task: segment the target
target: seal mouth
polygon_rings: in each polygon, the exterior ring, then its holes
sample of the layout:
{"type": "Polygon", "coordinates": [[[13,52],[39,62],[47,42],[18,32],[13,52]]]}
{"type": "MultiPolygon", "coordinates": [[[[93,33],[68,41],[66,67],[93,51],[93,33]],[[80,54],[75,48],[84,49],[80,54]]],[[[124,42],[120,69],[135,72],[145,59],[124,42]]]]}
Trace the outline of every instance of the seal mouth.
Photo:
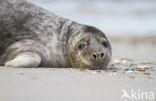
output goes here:
{"type": "Polygon", "coordinates": [[[108,57],[106,57],[99,61],[95,60],[82,57],[74,57],[76,58],[72,60],[75,60],[71,62],[73,63],[71,63],[73,68],[79,68],[84,69],[95,70],[99,69],[102,70],[106,70],[109,62],[110,61],[108,57]]]}

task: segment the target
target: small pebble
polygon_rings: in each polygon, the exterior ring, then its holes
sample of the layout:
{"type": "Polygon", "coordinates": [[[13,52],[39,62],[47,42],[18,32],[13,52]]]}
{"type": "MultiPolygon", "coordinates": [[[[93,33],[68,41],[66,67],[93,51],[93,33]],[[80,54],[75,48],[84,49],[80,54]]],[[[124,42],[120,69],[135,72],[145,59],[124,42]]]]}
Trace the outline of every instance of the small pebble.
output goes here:
{"type": "Polygon", "coordinates": [[[143,65],[139,65],[138,68],[144,68],[142,69],[149,68],[149,66],[143,65]]]}
{"type": "Polygon", "coordinates": [[[96,72],[101,72],[101,70],[96,70],[96,72]]]}
{"type": "Polygon", "coordinates": [[[147,61],[141,61],[140,64],[153,64],[151,62],[147,61]]]}
{"type": "Polygon", "coordinates": [[[151,71],[156,71],[156,69],[151,69],[151,71]]]}
{"type": "Polygon", "coordinates": [[[129,71],[130,70],[126,68],[125,71],[129,71]]]}
{"type": "Polygon", "coordinates": [[[145,75],[152,75],[149,73],[142,73],[145,75]]]}
{"type": "Polygon", "coordinates": [[[149,79],[153,79],[154,78],[147,75],[145,75],[145,78],[149,79]]]}
{"type": "Polygon", "coordinates": [[[111,63],[110,61],[109,66],[115,66],[115,65],[112,61],[111,63]]]}
{"type": "Polygon", "coordinates": [[[126,73],[133,73],[133,71],[129,70],[129,71],[124,72],[126,73]]]}
{"type": "Polygon", "coordinates": [[[128,77],[134,79],[136,77],[134,76],[130,76],[128,77]]]}
{"type": "Polygon", "coordinates": [[[145,72],[146,71],[145,68],[138,68],[136,69],[140,72],[145,72]]]}
{"type": "Polygon", "coordinates": [[[114,76],[118,74],[117,73],[113,73],[114,76]]]}
{"type": "Polygon", "coordinates": [[[93,73],[95,73],[96,74],[101,72],[101,70],[97,70],[92,72],[93,73]]]}
{"type": "Polygon", "coordinates": [[[126,65],[129,65],[130,66],[134,64],[130,61],[124,60],[121,62],[126,65]]]}
{"type": "Polygon", "coordinates": [[[118,67],[110,66],[109,69],[116,69],[118,67]]]}
{"type": "Polygon", "coordinates": [[[113,72],[117,72],[117,70],[110,70],[113,72]]]}
{"type": "Polygon", "coordinates": [[[132,68],[130,70],[134,71],[136,69],[132,68]]]}
{"type": "Polygon", "coordinates": [[[120,60],[124,60],[133,61],[131,59],[127,58],[120,58],[120,60]]]}
{"type": "MultiPolygon", "coordinates": [[[[68,68],[70,70],[74,70],[72,68],[68,68]]],[[[80,69],[81,71],[81,68],[80,69]]]]}
{"type": "Polygon", "coordinates": [[[119,59],[115,59],[112,61],[116,64],[120,64],[121,61],[119,59]]]}

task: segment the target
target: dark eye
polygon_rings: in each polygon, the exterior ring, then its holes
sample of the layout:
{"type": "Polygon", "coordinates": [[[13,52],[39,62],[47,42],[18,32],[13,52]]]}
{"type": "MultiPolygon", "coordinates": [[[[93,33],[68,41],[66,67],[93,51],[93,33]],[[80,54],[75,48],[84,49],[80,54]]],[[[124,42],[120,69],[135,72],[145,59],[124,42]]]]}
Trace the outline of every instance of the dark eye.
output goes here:
{"type": "Polygon", "coordinates": [[[108,47],[108,43],[104,41],[103,43],[102,41],[102,45],[105,47],[108,47]]]}
{"type": "Polygon", "coordinates": [[[78,48],[80,50],[82,50],[85,46],[85,44],[83,43],[79,45],[78,48]]]}

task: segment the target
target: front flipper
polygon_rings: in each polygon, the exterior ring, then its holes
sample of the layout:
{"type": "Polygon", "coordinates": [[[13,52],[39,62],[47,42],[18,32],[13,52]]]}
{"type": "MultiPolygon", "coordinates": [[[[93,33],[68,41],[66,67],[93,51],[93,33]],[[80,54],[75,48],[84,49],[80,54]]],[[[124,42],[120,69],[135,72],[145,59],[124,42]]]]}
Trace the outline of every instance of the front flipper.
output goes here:
{"type": "Polygon", "coordinates": [[[21,53],[15,57],[15,58],[11,60],[6,62],[5,65],[7,67],[38,67],[39,66],[41,62],[41,58],[40,55],[36,54],[38,53],[28,52],[25,52],[21,53]]]}

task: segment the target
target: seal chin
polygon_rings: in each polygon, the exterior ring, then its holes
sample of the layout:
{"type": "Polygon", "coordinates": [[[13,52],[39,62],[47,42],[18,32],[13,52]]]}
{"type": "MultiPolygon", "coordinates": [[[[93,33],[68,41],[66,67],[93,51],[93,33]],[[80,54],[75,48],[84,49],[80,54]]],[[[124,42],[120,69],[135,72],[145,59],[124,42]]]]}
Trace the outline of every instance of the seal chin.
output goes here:
{"type": "Polygon", "coordinates": [[[79,59],[82,60],[78,62],[78,63],[81,69],[82,68],[86,68],[91,70],[104,69],[104,71],[107,67],[107,63],[104,63],[107,61],[103,62],[105,61],[101,62],[103,61],[99,62],[97,62],[92,60],[88,60],[82,57],[79,59]]]}
{"type": "Polygon", "coordinates": [[[97,69],[102,70],[106,70],[107,68],[107,66],[92,66],[88,69],[93,70],[99,70],[97,69]]]}
{"type": "Polygon", "coordinates": [[[98,70],[99,69],[100,70],[104,68],[102,67],[91,67],[90,70],[98,70]]]}

